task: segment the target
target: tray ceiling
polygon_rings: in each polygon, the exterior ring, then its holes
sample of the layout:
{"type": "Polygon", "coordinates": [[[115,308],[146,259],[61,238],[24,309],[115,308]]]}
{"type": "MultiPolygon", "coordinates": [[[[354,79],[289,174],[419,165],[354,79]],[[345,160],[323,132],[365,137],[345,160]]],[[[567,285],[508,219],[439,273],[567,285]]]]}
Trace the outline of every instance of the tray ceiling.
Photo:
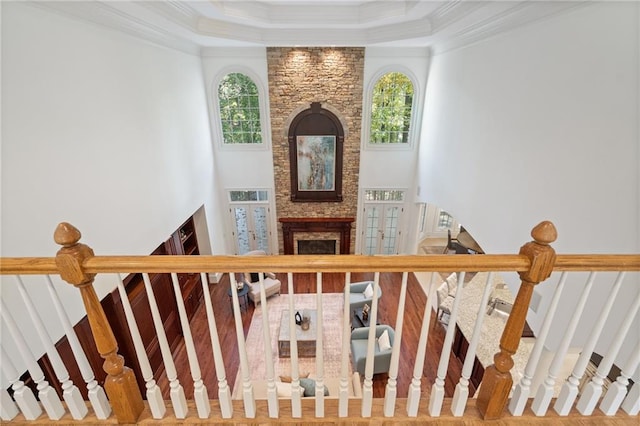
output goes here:
{"type": "Polygon", "coordinates": [[[205,47],[267,46],[358,46],[431,47],[436,52],[450,49],[581,6],[586,2],[562,1],[464,1],[339,0],[317,1],[283,0],[200,0],[194,1],[166,0],[138,1],[115,0],[111,1],[52,1],[30,2],[35,5],[136,35],[158,43],[183,50],[196,52],[205,47]]]}

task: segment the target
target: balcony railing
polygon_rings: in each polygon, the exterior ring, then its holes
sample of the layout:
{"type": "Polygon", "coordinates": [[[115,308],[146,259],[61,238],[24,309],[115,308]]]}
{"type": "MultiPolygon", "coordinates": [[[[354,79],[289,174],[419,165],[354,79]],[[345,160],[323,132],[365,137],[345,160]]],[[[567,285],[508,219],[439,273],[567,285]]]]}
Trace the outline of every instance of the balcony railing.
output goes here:
{"type": "MultiPolygon", "coordinates": [[[[9,301],[3,294],[2,321],[9,333],[2,336],[2,370],[12,387],[2,391],[2,420],[20,423],[40,420],[131,423],[189,419],[194,422],[259,421],[266,419],[335,420],[376,418],[401,421],[436,419],[517,419],[521,416],[575,416],[636,422],[640,404],[640,387],[630,383],[640,361],[640,348],[634,324],[639,313],[640,255],[557,255],[550,244],[556,239],[555,227],[546,221],[533,228],[531,240],[515,255],[327,256],[98,256],[80,241],[80,232],[69,224],[60,224],[55,233],[55,241],[62,246],[54,258],[1,258],[1,274],[14,276],[20,296],[9,301]],[[276,323],[268,320],[270,306],[263,274],[259,273],[260,304],[255,308],[262,316],[264,375],[259,381],[266,395],[257,399],[258,382],[253,377],[249,360],[256,348],[248,347],[244,331],[241,300],[236,289],[238,272],[268,271],[288,276],[283,294],[290,313],[296,312],[294,274],[315,273],[315,306],[317,318],[323,318],[323,274],[339,273],[344,282],[344,300],[337,327],[341,328],[339,378],[325,376],[325,331],[322,320],[314,322],[314,380],[311,399],[304,398],[299,375],[298,328],[293,315],[276,323]],[[377,358],[385,349],[375,327],[353,330],[350,301],[352,274],[372,273],[372,294],[380,292],[380,273],[398,273],[398,284],[387,288],[398,302],[389,353],[383,368],[385,383],[379,384],[377,358]],[[142,274],[149,307],[149,318],[135,317],[122,279],[116,280],[139,371],[145,384],[139,385],[129,363],[120,356],[112,328],[93,287],[95,274],[129,274],[142,274]],[[79,289],[98,353],[104,360],[105,381],[96,379],[104,374],[93,370],[59,299],[55,274],[79,289]],[[227,332],[215,322],[221,301],[211,299],[207,277],[210,272],[228,274],[239,363],[238,382],[230,386],[224,360],[230,349],[221,345],[219,336],[227,332]],[[180,287],[179,273],[201,274],[205,315],[212,351],[208,356],[197,351],[180,287]],[[73,352],[73,360],[62,359],[41,318],[40,310],[22,278],[40,274],[73,352]],[[435,378],[429,379],[423,374],[428,340],[434,329],[437,290],[445,288],[443,278],[453,272],[457,273],[450,305],[435,378]],[[424,272],[432,274],[424,286],[426,295],[414,353],[404,358],[401,353],[409,276],[424,272]],[[161,297],[174,297],[188,361],[176,364],[156,301],[161,297]],[[569,282],[578,299],[549,366],[542,366],[540,358],[569,282]],[[556,287],[536,337],[520,345],[534,286],[541,284],[556,287]],[[478,392],[472,380],[480,349],[491,343],[483,328],[497,309],[506,319],[492,365],[486,364],[478,392]],[[170,398],[166,401],[155,377],[138,326],[141,321],[153,322],[170,398]],[[453,395],[445,395],[450,357],[462,323],[472,310],[463,363],[453,395]],[[291,363],[291,384],[281,384],[276,372],[272,344],[278,328],[288,327],[291,363]],[[517,272],[522,283],[510,308],[490,302],[502,272],[517,272]],[[575,351],[574,334],[586,316],[597,317],[588,338],[581,347],[569,378],[558,377],[570,347],[575,351]],[[44,347],[61,392],[56,392],[31,349],[30,339],[38,339],[44,347]],[[365,360],[361,375],[352,373],[353,339],[364,336],[365,360]],[[155,294],[150,275],[170,272],[173,294],[155,294]],[[621,362],[618,376],[607,386],[607,379],[623,344],[636,341],[630,356],[621,362]],[[596,345],[607,334],[611,344],[592,374],[586,374],[596,345]],[[37,391],[29,387],[7,353],[8,346],[24,360],[37,391]],[[37,336],[26,334],[7,303],[18,304],[37,331],[37,336]],[[217,395],[210,395],[202,379],[201,365],[215,365],[217,395]],[[592,288],[605,284],[612,289],[596,309],[587,303],[592,288]],[[413,371],[406,396],[398,397],[399,369],[413,371]],[[625,306],[624,320],[613,331],[605,327],[617,306],[625,306]],[[177,374],[184,368],[189,368],[193,391],[189,401],[177,374]],[[66,366],[75,361],[85,383],[73,383],[66,366]],[[622,289],[635,289],[636,299],[627,304],[616,298],[622,289]],[[325,397],[325,383],[337,378],[337,394],[325,397]],[[473,285],[465,281],[465,274],[485,272],[473,285]],[[384,387],[383,397],[374,397],[374,387],[384,387]],[[535,377],[545,377],[536,389],[531,388],[535,377]],[[400,364],[402,358],[414,360],[413,365],[400,364]],[[585,271],[589,273],[585,281],[578,281],[585,271]],[[548,278],[556,271],[559,279],[548,278]],[[613,282],[600,284],[611,276],[613,282]]],[[[385,294],[370,299],[369,324],[377,324],[385,294]]]]}

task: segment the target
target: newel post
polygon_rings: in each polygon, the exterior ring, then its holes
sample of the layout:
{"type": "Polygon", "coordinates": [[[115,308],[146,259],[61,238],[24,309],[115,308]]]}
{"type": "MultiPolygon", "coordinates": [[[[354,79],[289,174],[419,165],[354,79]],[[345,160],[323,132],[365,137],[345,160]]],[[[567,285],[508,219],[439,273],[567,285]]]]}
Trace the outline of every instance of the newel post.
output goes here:
{"type": "Polygon", "coordinates": [[[84,271],[82,265],[85,260],[94,256],[93,250],[85,244],[78,243],[81,237],[79,230],[67,223],[60,223],[56,229],[54,239],[57,244],[62,245],[56,256],[56,264],[59,270],[61,278],[79,289],[86,311],[96,346],[101,356],[105,360],[103,367],[107,375],[104,385],[106,392],[119,423],[136,423],[144,407],[142,397],[132,370],[124,365],[124,358],[117,353],[118,347],[112,330],[93,287],[95,274],[89,274],[84,271]]]}
{"type": "Polygon", "coordinates": [[[535,285],[548,278],[553,270],[556,256],[555,251],[549,244],[556,240],[557,232],[554,225],[547,220],[537,225],[530,233],[534,240],[521,247],[519,254],[527,256],[531,263],[528,271],[520,272],[521,284],[505,327],[500,342],[500,352],[495,354],[494,363],[485,370],[476,405],[485,420],[497,419],[501,417],[507,404],[507,400],[513,384],[512,377],[510,371],[514,364],[512,355],[516,353],[524,327],[527,312],[533,291],[535,285]]]}

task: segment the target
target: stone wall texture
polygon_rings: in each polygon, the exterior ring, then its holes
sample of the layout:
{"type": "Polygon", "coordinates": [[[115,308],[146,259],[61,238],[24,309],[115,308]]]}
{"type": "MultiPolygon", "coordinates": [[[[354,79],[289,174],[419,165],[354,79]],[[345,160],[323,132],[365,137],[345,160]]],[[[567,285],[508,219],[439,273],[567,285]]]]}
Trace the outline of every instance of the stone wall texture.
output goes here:
{"type": "MultiPolygon", "coordinates": [[[[272,47],[267,49],[269,92],[277,214],[277,218],[330,217],[343,217],[356,218],[357,210],[363,85],[364,57],[364,48],[288,48],[272,47]],[[300,112],[310,107],[311,102],[320,102],[323,108],[331,110],[341,121],[345,132],[343,152],[343,202],[291,202],[291,185],[289,151],[287,136],[291,120],[300,112]]],[[[352,231],[350,252],[355,253],[355,231],[356,225],[354,221],[352,231]]],[[[282,229],[278,222],[279,253],[283,254],[282,229]]]]}

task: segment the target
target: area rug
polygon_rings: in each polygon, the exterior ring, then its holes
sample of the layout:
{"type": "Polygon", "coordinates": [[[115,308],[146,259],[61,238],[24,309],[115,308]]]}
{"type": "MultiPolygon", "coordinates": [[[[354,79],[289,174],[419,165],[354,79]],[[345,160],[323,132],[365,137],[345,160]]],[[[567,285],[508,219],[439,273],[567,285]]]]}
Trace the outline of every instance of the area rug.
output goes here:
{"type": "MultiPolygon", "coordinates": [[[[342,338],[342,324],[344,304],[344,295],[340,293],[327,293],[322,295],[324,378],[340,377],[342,338]]],[[[246,341],[249,369],[253,380],[266,380],[266,367],[264,349],[263,320],[262,309],[259,304],[253,315],[246,341]]],[[[282,310],[289,310],[289,297],[286,293],[279,296],[270,298],[267,303],[269,320],[271,352],[274,359],[275,376],[291,376],[291,359],[278,357],[278,339],[282,310]]],[[[316,309],[316,294],[299,294],[294,296],[294,310],[316,309]]],[[[312,358],[298,358],[299,370],[300,374],[310,373],[311,377],[316,376],[316,357],[312,358]]],[[[234,388],[237,389],[241,379],[241,372],[239,369],[234,388]]],[[[351,373],[351,367],[349,362],[349,368],[351,373]]],[[[315,327],[316,323],[310,326],[315,327]]]]}

